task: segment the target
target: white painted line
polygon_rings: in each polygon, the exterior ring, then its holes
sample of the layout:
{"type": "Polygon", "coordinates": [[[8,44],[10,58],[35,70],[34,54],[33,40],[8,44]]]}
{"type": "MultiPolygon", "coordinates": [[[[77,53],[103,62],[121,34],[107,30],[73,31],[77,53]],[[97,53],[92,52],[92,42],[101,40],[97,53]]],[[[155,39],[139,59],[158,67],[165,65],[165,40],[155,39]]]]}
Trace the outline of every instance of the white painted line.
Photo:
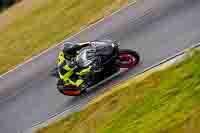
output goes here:
{"type": "Polygon", "coordinates": [[[0,74],[0,78],[2,78],[9,73],[10,73],[16,70],[26,64],[32,61],[37,58],[46,53],[52,49],[53,49],[59,46],[60,45],[62,45],[65,41],[70,39],[74,37],[79,35],[82,32],[95,26],[100,23],[106,19],[110,18],[111,17],[116,14],[132,5],[133,5],[137,2],[135,1],[132,2],[125,6],[119,9],[108,16],[102,18],[96,22],[82,29],[78,32],[68,38],[67,38],[53,46],[45,50],[37,55],[34,56],[20,64],[16,65],[16,67],[6,72],[1,75],[0,74]]]}

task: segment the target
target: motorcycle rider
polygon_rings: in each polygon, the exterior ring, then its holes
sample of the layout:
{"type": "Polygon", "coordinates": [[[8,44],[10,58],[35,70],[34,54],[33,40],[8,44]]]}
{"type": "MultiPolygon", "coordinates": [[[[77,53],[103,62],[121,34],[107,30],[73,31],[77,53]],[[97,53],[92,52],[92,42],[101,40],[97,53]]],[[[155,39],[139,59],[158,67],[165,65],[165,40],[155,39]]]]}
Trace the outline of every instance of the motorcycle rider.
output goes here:
{"type": "Polygon", "coordinates": [[[63,50],[59,53],[58,60],[59,69],[62,70],[62,75],[60,75],[61,80],[59,80],[58,85],[59,83],[63,84],[63,81],[70,81],[72,85],[73,84],[77,86],[79,86],[82,82],[86,81],[87,85],[89,85],[92,83],[89,81],[87,81],[89,75],[90,76],[91,71],[95,72],[96,73],[100,72],[102,69],[101,63],[101,59],[97,57],[96,59],[96,63],[94,63],[91,67],[90,65],[90,69],[85,69],[84,75],[79,76],[74,78],[73,81],[67,76],[66,77],[68,71],[72,70],[75,72],[81,71],[80,67],[78,70],[78,67],[76,63],[75,59],[81,49],[82,49],[89,46],[94,47],[95,47],[100,44],[97,43],[99,42],[91,43],[93,42],[75,43],[70,43],[68,42],[64,44],[64,46],[63,50]]]}

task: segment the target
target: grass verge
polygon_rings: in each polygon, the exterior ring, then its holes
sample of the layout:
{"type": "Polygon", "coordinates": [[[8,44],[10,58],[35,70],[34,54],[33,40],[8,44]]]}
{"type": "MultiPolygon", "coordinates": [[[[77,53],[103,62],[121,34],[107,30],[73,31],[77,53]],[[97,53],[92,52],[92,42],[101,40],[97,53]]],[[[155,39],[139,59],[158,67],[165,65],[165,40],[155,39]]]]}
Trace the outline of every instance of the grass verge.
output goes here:
{"type": "Polygon", "coordinates": [[[200,51],[195,51],[194,54],[183,61],[179,63],[153,73],[141,80],[137,80],[131,79],[115,88],[117,90],[89,105],[80,112],[75,113],[52,124],[47,127],[38,130],[36,133],[68,133],[66,132],[75,133],[145,133],[200,133],[200,70],[200,65],[199,61],[200,55],[200,51]]]}
{"type": "Polygon", "coordinates": [[[28,0],[24,0],[24,2],[17,4],[1,15],[0,30],[0,74],[7,71],[13,67],[34,55],[42,51],[50,46],[79,31],[82,27],[90,24],[109,14],[123,6],[128,4],[129,0],[73,0],[61,0],[57,1],[53,0],[36,0],[33,4],[33,8],[28,0]],[[2,23],[3,27],[1,27],[1,23],[2,23]]]}

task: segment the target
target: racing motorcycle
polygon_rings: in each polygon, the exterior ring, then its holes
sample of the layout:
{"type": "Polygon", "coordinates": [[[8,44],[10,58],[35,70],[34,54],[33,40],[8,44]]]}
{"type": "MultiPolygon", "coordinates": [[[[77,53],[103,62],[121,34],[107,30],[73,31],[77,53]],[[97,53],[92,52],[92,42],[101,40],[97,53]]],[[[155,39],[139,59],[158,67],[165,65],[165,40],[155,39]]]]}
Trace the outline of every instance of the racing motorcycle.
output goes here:
{"type": "Polygon", "coordinates": [[[85,77],[83,75],[89,71],[91,65],[93,65],[97,62],[95,62],[97,56],[101,58],[102,66],[103,69],[99,72],[94,72],[90,74],[86,78],[86,80],[81,80],[80,78],[80,82],[79,86],[74,85],[69,83],[65,84],[61,79],[60,76],[62,76],[62,69],[58,69],[56,70],[58,74],[57,73],[58,80],[57,87],[58,91],[65,95],[72,96],[77,96],[82,94],[86,92],[91,88],[93,88],[107,81],[111,78],[119,73],[121,69],[125,69],[128,70],[135,67],[139,62],[140,60],[139,54],[135,51],[128,49],[119,49],[119,42],[115,41],[105,40],[103,41],[94,41],[90,43],[94,46],[92,47],[88,47],[81,49],[75,59],[76,65],[77,66],[66,73],[68,73],[67,75],[72,79],[76,79],[81,77],[85,77]]]}

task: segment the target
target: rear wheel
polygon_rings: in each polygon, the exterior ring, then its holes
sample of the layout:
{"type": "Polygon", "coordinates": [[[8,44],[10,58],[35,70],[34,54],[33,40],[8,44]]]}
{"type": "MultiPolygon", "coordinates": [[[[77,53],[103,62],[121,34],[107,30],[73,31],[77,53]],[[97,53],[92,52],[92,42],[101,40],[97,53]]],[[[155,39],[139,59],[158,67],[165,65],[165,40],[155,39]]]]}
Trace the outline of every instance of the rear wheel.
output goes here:
{"type": "Polygon", "coordinates": [[[120,68],[132,68],[136,66],[139,62],[140,60],[139,54],[135,51],[127,49],[127,51],[125,48],[124,50],[120,50],[119,53],[117,64],[120,68]]]}

